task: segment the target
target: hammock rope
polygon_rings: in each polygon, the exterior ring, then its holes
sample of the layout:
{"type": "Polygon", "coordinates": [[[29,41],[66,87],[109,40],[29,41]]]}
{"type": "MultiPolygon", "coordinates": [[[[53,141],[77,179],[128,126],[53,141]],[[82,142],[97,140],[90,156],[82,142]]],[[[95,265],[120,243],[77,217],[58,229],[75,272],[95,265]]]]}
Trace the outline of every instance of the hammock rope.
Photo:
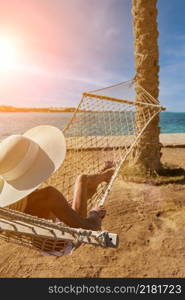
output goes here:
{"type": "MultiPolygon", "coordinates": [[[[83,174],[96,174],[102,172],[107,161],[113,162],[115,166],[115,171],[109,183],[103,183],[98,186],[97,191],[88,202],[88,212],[95,205],[103,205],[108,196],[115,179],[118,177],[120,169],[128,155],[137,144],[144,131],[153,118],[166,108],[159,105],[159,102],[133,80],[129,81],[97,90],[83,93],[82,98],[75,112],[63,131],[67,142],[67,152],[65,161],[58,171],[51,176],[41,187],[51,185],[60,190],[70,203],[73,199],[73,192],[75,181],[78,175],[83,174]],[[139,110],[139,121],[136,116],[139,110]]],[[[98,245],[105,247],[115,247],[118,243],[118,235],[104,231],[99,232],[88,230],[71,228],[62,223],[55,223],[51,221],[38,218],[5,208],[0,208],[0,238],[5,240],[45,251],[60,249],[64,242],[70,240],[75,246],[81,243],[88,243],[98,245]]]]}

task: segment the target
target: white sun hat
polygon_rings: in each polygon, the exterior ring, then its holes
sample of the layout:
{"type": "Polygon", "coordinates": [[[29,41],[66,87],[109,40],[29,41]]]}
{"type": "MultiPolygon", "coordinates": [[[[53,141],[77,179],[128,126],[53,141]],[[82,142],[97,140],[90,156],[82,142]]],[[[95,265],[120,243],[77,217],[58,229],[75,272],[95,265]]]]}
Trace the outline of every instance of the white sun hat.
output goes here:
{"type": "Polygon", "coordinates": [[[45,125],[35,127],[29,130],[22,135],[12,135],[3,140],[0,144],[0,207],[4,207],[20,200],[28,195],[40,186],[39,185],[49,178],[61,165],[65,159],[66,151],[66,144],[64,136],[61,130],[53,126],[45,125]]]}

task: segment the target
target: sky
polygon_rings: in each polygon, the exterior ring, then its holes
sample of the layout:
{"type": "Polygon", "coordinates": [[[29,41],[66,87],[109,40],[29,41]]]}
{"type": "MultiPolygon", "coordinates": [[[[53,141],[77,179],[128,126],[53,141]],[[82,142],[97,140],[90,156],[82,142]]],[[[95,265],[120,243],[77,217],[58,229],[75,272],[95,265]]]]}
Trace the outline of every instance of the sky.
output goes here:
{"type": "MultiPolygon", "coordinates": [[[[19,106],[44,107],[51,106],[56,107],[76,106],[80,100],[82,92],[100,88],[131,79],[134,75],[134,57],[131,9],[131,0],[25,0],[14,0],[8,1],[0,0],[0,104],[19,106]]],[[[166,106],[168,111],[180,112],[185,111],[185,22],[184,14],[185,8],[185,0],[158,0],[158,18],[160,65],[160,94],[159,98],[162,105],[166,106]]]]}

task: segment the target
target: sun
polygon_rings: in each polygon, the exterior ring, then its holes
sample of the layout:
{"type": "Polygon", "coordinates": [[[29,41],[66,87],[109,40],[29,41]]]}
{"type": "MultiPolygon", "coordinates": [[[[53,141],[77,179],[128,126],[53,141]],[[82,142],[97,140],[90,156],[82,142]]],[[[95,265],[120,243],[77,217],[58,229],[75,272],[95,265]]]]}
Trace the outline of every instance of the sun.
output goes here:
{"type": "Polygon", "coordinates": [[[0,71],[7,71],[15,68],[18,62],[19,51],[18,50],[18,46],[15,39],[10,37],[8,37],[0,36],[0,71]]]}

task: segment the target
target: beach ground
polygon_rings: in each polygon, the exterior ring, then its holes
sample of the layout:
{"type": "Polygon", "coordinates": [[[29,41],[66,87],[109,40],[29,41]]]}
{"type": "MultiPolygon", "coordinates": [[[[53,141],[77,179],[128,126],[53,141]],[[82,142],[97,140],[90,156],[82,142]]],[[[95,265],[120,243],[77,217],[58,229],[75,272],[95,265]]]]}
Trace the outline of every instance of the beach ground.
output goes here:
{"type": "MultiPolygon", "coordinates": [[[[39,252],[20,246],[0,241],[0,277],[62,277],[185,277],[185,181],[156,186],[134,183],[126,183],[122,180],[117,180],[112,189],[111,194],[106,203],[107,215],[103,222],[103,229],[119,234],[120,243],[118,249],[106,249],[88,245],[84,245],[79,248],[71,255],[63,257],[42,256],[39,252]]],[[[185,148],[174,147],[172,148],[162,148],[162,161],[185,169],[185,148]]]]}

